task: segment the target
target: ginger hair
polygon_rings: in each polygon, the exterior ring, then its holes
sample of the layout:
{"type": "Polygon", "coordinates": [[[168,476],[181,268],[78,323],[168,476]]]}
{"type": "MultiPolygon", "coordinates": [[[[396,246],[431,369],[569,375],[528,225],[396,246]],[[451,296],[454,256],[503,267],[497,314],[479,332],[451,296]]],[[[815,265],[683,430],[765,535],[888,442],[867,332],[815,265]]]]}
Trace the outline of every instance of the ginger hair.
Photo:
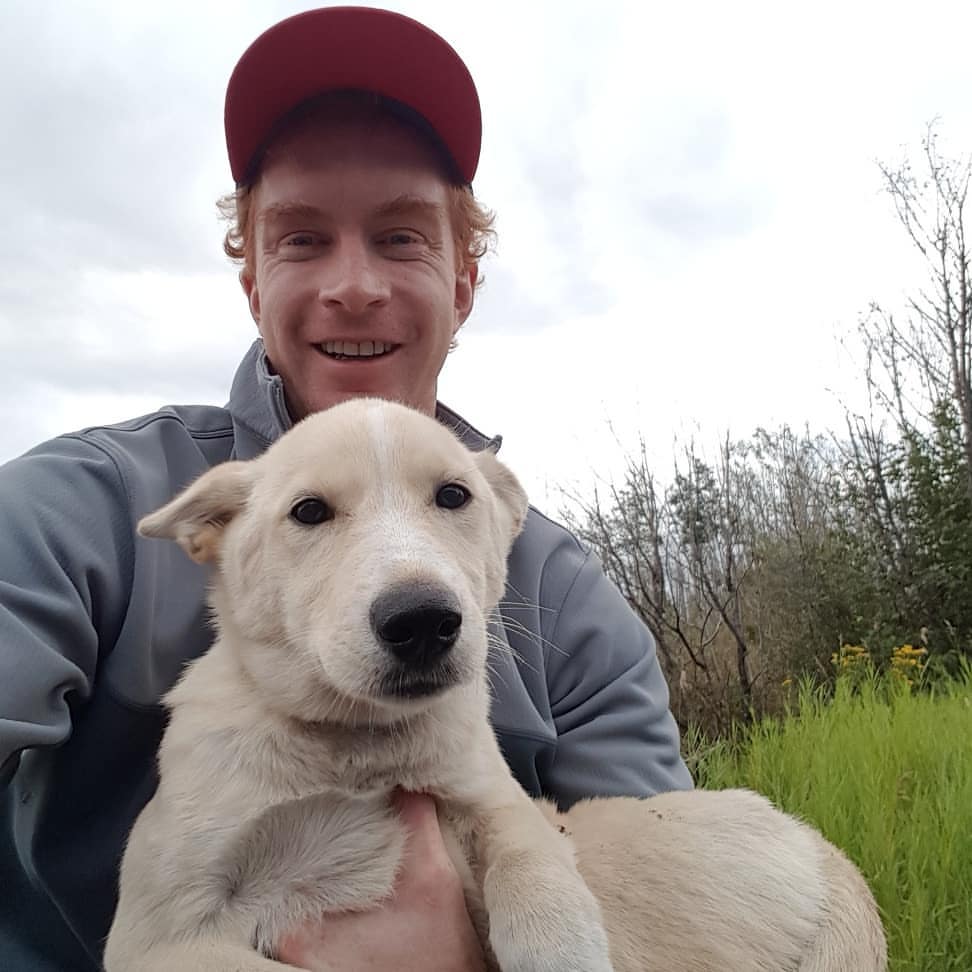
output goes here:
{"type": "MultiPolygon", "coordinates": [[[[494,227],[495,214],[483,206],[473,195],[470,187],[449,185],[448,190],[448,207],[451,227],[455,244],[457,268],[468,269],[478,264],[494,244],[496,235],[494,227]]],[[[228,224],[223,243],[224,252],[233,261],[241,266],[241,271],[251,275],[254,271],[254,223],[252,201],[254,185],[245,185],[218,199],[217,204],[221,216],[228,224]]],[[[477,279],[477,286],[483,281],[477,279]]]]}
{"type": "MultiPolygon", "coordinates": [[[[241,266],[241,273],[252,275],[255,269],[253,191],[259,180],[260,166],[269,146],[281,135],[300,125],[311,123],[317,118],[347,117],[362,113],[375,118],[390,118],[413,129],[430,142],[442,161],[442,168],[448,183],[448,211],[456,252],[456,268],[466,270],[477,265],[495,243],[495,214],[483,206],[475,197],[470,186],[462,184],[454,174],[454,167],[445,150],[427,123],[404,106],[365,92],[337,92],[324,95],[300,106],[282,119],[270,133],[262,150],[257,154],[246,179],[236,190],[221,197],[217,202],[219,212],[228,225],[222,247],[230,259],[241,266]]],[[[477,286],[483,281],[477,278],[477,286]]]]}

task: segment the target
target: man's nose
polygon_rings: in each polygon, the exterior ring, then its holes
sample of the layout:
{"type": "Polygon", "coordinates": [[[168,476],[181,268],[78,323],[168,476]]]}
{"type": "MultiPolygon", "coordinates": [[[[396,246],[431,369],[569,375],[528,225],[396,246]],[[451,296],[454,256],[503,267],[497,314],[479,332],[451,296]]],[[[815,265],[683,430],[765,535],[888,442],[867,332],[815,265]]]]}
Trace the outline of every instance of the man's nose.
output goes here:
{"type": "Polygon", "coordinates": [[[325,262],[319,287],[318,298],[323,304],[341,308],[351,314],[360,314],[372,307],[379,306],[388,300],[389,290],[380,255],[371,251],[366,240],[346,239],[337,240],[330,259],[325,262]]]}

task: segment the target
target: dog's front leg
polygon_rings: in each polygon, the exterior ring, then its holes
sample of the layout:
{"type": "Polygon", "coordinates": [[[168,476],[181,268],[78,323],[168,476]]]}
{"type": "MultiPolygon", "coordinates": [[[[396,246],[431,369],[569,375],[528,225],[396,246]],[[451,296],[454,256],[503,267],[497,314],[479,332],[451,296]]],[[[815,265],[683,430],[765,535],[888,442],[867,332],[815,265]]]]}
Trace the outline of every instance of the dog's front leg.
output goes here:
{"type": "Polygon", "coordinates": [[[267,807],[228,837],[223,834],[219,853],[205,859],[202,850],[218,842],[204,827],[182,842],[164,868],[156,866],[144,834],[160,821],[147,814],[136,823],[123,864],[120,901],[106,947],[106,972],[268,972],[290,968],[268,958],[283,935],[306,922],[320,920],[328,912],[371,908],[391,893],[404,846],[404,828],[384,798],[350,798],[332,793],[322,793],[267,807]]]}
{"type": "Polygon", "coordinates": [[[250,823],[241,835],[234,855],[238,865],[233,877],[233,902],[232,907],[248,927],[255,927],[254,941],[259,951],[270,955],[284,933],[309,921],[315,921],[328,912],[370,909],[390,895],[403,853],[405,835],[400,821],[383,797],[346,798],[329,792],[274,806],[250,823]]]}
{"type": "Polygon", "coordinates": [[[159,946],[139,955],[127,968],[134,972],[293,972],[293,967],[264,957],[246,946],[222,942],[216,943],[194,942],[190,944],[174,944],[159,946]]]}
{"type": "Polygon", "coordinates": [[[484,902],[489,918],[489,942],[503,972],[612,972],[608,941],[597,902],[578,872],[569,843],[551,826],[531,799],[513,782],[509,801],[499,805],[494,801],[481,818],[476,850],[481,869],[484,902]]]}

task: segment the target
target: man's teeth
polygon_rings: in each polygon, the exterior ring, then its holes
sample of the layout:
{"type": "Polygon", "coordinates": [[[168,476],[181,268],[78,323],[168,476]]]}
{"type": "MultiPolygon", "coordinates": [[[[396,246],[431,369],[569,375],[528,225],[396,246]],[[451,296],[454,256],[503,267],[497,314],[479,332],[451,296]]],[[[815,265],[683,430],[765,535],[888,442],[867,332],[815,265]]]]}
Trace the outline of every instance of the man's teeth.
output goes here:
{"type": "Polygon", "coordinates": [[[347,357],[371,357],[380,355],[392,350],[392,345],[379,341],[350,342],[346,341],[329,341],[324,343],[322,347],[326,354],[347,357]]]}

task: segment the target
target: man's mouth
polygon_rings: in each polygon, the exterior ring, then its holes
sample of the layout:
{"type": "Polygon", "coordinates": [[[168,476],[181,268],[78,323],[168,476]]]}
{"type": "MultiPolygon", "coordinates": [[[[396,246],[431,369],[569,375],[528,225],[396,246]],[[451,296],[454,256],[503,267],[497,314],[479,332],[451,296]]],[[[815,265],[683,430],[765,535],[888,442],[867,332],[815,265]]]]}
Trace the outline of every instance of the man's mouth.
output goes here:
{"type": "Polygon", "coordinates": [[[334,360],[351,360],[374,359],[385,356],[393,352],[399,345],[371,340],[358,342],[342,341],[328,341],[317,345],[318,350],[328,357],[334,360]]]}

